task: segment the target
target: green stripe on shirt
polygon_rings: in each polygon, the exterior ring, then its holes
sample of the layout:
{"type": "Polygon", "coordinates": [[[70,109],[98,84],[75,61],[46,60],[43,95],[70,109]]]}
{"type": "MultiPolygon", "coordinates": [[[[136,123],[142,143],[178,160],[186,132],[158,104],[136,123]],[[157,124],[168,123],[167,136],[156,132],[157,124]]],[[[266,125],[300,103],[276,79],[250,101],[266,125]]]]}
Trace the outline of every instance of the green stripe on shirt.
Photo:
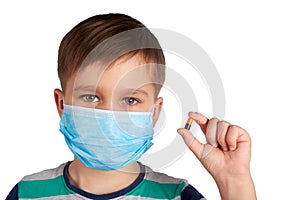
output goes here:
{"type": "Polygon", "coordinates": [[[58,176],[58,177],[50,179],[42,180],[24,180],[19,183],[19,198],[37,198],[54,196],[74,194],[74,192],[70,190],[66,189],[64,180],[63,176],[58,176]]]}
{"type": "Polygon", "coordinates": [[[152,198],[165,199],[172,199],[181,195],[181,192],[186,185],[186,183],[182,182],[179,184],[165,183],[161,183],[144,179],[135,189],[126,194],[126,196],[132,195],[137,196],[152,198]]]}

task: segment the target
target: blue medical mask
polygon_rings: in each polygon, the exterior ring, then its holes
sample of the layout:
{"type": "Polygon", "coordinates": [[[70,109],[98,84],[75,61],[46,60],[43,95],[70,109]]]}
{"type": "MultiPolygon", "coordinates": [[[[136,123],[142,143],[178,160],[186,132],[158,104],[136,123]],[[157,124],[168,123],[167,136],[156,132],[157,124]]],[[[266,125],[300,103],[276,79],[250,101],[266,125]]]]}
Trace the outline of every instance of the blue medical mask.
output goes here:
{"type": "Polygon", "coordinates": [[[119,169],[129,164],[138,160],[152,145],[151,141],[154,133],[152,122],[152,112],[129,112],[104,110],[66,105],[64,105],[64,110],[60,122],[60,130],[64,135],[66,143],[77,159],[78,159],[87,167],[102,170],[114,170],[119,169]]]}

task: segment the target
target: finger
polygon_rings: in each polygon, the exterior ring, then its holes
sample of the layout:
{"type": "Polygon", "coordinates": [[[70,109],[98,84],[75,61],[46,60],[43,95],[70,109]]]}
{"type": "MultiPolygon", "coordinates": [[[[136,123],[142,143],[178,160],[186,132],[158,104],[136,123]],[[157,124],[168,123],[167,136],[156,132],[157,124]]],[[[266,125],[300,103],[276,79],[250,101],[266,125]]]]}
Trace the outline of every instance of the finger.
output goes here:
{"type": "Polygon", "coordinates": [[[191,132],[183,128],[181,128],[176,131],[182,136],[182,137],[185,143],[194,154],[199,160],[201,162],[203,162],[204,157],[205,158],[213,151],[214,147],[208,144],[203,144],[196,139],[191,132]]]}
{"type": "Polygon", "coordinates": [[[217,124],[219,120],[216,118],[212,118],[212,120],[211,118],[207,124],[206,133],[205,132],[207,143],[215,147],[219,146],[218,145],[217,138],[217,124]]]}
{"type": "Polygon", "coordinates": [[[203,146],[203,144],[196,139],[191,132],[186,129],[182,128],[179,128],[177,131],[182,137],[185,143],[198,158],[199,158],[199,152],[202,152],[203,146]]]}
{"type": "Polygon", "coordinates": [[[240,127],[235,125],[231,125],[228,129],[228,132],[226,137],[226,141],[228,146],[231,147],[231,150],[234,150],[238,147],[245,148],[243,149],[250,150],[251,148],[251,140],[250,136],[246,130],[240,127]]]}
{"type": "Polygon", "coordinates": [[[229,150],[233,151],[234,150],[236,149],[239,136],[240,128],[236,126],[232,125],[230,127],[229,125],[228,131],[226,137],[226,142],[229,148],[229,150]]]}
{"type": "Polygon", "coordinates": [[[207,124],[209,120],[208,119],[207,117],[200,113],[196,112],[189,112],[188,116],[192,118],[200,127],[203,133],[206,133],[207,124]]]}
{"type": "Polygon", "coordinates": [[[226,140],[226,136],[228,129],[228,128],[230,125],[230,123],[226,121],[218,121],[217,124],[217,139],[218,143],[222,149],[224,151],[228,151],[228,146],[226,140]]]}

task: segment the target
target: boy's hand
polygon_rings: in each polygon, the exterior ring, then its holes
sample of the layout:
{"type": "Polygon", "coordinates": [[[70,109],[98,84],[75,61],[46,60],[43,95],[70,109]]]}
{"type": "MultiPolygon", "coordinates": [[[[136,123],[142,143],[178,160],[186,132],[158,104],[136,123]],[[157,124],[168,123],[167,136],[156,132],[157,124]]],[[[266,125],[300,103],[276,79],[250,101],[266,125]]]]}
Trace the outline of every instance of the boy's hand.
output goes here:
{"type": "Polygon", "coordinates": [[[190,131],[182,128],[178,129],[178,133],[182,136],[184,141],[202,164],[213,177],[218,185],[222,199],[256,199],[254,185],[250,173],[251,143],[250,135],[242,128],[231,124],[225,121],[220,121],[216,118],[209,119],[200,113],[190,112],[189,116],[198,124],[205,135],[208,144],[203,144],[196,139],[190,131]]]}

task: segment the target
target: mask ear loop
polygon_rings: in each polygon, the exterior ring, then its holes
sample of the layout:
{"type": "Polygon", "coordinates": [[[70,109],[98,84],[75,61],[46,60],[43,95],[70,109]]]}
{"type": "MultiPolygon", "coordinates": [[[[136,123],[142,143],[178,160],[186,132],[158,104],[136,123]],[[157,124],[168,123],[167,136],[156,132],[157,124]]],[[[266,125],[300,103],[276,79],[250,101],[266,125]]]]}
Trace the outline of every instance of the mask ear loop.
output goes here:
{"type": "Polygon", "coordinates": [[[150,115],[151,121],[153,125],[154,128],[153,120],[154,122],[153,118],[154,119],[155,116],[156,118],[155,113],[156,115],[156,110],[157,110],[159,105],[157,104],[153,104],[149,112],[152,113],[150,115]]]}
{"type": "Polygon", "coordinates": [[[150,111],[148,112],[151,112],[152,116],[153,115],[158,105],[157,104],[153,104],[151,107],[150,111]]]}

